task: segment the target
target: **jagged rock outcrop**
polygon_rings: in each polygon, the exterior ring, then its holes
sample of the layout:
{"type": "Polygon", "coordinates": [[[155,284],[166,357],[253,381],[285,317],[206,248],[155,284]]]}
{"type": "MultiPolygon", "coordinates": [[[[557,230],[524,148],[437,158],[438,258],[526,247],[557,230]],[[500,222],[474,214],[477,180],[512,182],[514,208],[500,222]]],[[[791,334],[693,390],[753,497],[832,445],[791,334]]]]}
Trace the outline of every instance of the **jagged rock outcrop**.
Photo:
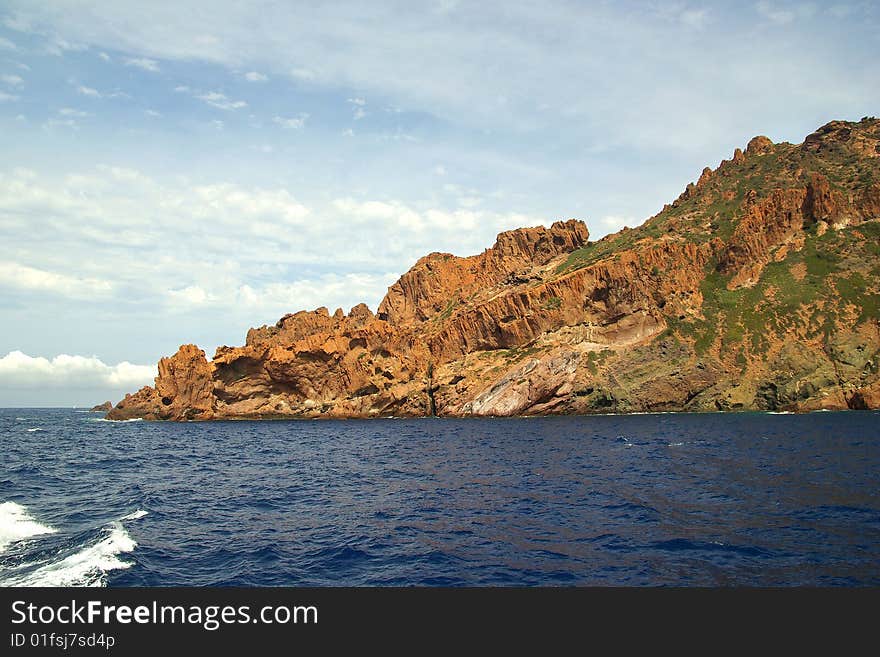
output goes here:
{"type": "Polygon", "coordinates": [[[90,409],[90,412],[101,412],[106,413],[113,409],[113,403],[108,400],[101,404],[96,405],[90,409]]]}
{"type": "Polygon", "coordinates": [[[584,223],[576,220],[555,223],[548,229],[542,226],[508,231],[499,235],[494,246],[478,255],[461,259],[450,254],[433,253],[421,259],[391,287],[378,309],[379,317],[395,325],[419,321],[424,322],[470,299],[475,291],[494,286],[509,276],[522,270],[526,271],[545,264],[557,256],[572,252],[588,243],[589,233],[584,223]]]}
{"type": "Polygon", "coordinates": [[[880,397],[880,121],[867,118],[858,123],[833,121],[794,146],[757,136],[714,169],[706,167],[677,200],[641,225],[590,243],[586,224],[574,220],[501,233],[492,247],[470,258],[434,253],[422,258],[390,288],[375,315],[362,303],[346,313],[322,308],[285,315],[274,325],[249,330],[244,347],[220,347],[210,362],[195,345],[184,345],[173,357],[161,359],[155,385],[126,396],[107,416],[113,419],[203,420],[215,418],[420,416],[434,413],[455,416],[689,410],[787,409],[795,410],[879,408],[880,397]]]}

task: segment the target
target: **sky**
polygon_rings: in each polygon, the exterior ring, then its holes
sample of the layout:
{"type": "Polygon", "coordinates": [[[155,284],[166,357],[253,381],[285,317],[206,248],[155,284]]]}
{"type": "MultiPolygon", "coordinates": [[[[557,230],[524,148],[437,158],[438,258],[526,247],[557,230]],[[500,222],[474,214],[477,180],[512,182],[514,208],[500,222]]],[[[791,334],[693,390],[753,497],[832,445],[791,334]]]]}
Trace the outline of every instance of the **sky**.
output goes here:
{"type": "Polygon", "coordinates": [[[575,217],[586,222],[594,238],[642,222],[673,200],[707,165],[714,167],[757,134],[795,143],[830,119],[857,120],[880,110],[880,10],[876,3],[710,2],[417,2],[69,1],[0,0],[0,406],[79,406],[113,400],[152,382],[158,359],[193,341],[211,356],[218,345],[242,345],[248,328],[274,322],[285,313],[325,306],[332,312],[364,301],[374,310],[390,285],[420,257],[433,250],[469,256],[491,245],[499,231],[575,217]]]}

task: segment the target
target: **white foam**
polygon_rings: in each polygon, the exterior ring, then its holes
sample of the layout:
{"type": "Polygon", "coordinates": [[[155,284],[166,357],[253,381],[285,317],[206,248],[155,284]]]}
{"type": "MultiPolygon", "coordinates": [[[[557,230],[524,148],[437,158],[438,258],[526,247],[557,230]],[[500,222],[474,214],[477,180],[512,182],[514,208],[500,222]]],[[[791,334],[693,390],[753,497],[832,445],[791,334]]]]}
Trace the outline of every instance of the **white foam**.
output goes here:
{"type": "Polygon", "coordinates": [[[124,516],[119,520],[123,521],[130,520],[135,520],[143,517],[149,514],[147,511],[140,509],[124,516]]]}
{"type": "Polygon", "coordinates": [[[45,431],[40,427],[36,427],[34,428],[29,428],[25,431],[30,432],[34,432],[45,431]]]}
{"type": "Polygon", "coordinates": [[[117,555],[132,552],[137,545],[120,522],[114,522],[102,531],[103,536],[97,543],[87,546],[57,562],[51,562],[21,576],[4,578],[3,584],[9,586],[47,586],[52,587],[71,586],[97,587],[106,585],[106,575],[109,571],[129,568],[134,564],[120,560],[117,555]]]}
{"type": "Polygon", "coordinates": [[[143,421],[143,418],[133,418],[122,420],[115,420],[104,418],[90,418],[89,421],[98,422],[124,423],[134,422],[138,422],[143,421]]]}
{"type": "Polygon", "coordinates": [[[1,554],[10,543],[39,535],[53,533],[58,530],[38,522],[29,514],[26,508],[14,502],[5,502],[0,505],[0,552],[1,554]]]}
{"type": "Polygon", "coordinates": [[[668,446],[670,447],[674,447],[681,446],[685,443],[681,442],[678,442],[674,443],[669,443],[668,446]]]}

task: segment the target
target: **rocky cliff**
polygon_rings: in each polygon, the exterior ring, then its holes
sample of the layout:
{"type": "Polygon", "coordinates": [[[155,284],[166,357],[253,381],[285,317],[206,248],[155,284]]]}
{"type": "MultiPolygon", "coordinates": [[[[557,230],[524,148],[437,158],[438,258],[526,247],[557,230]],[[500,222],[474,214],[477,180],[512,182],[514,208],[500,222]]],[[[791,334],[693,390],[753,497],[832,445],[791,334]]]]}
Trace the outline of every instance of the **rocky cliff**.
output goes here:
{"type": "Polygon", "coordinates": [[[689,410],[804,410],[880,408],[880,121],[867,118],[858,123],[833,121],[795,145],[757,136],[714,169],[708,168],[671,204],[640,226],[591,242],[586,225],[575,220],[505,232],[482,254],[463,258],[435,252],[421,259],[388,290],[375,315],[364,305],[331,314],[326,308],[286,315],[274,325],[249,330],[243,347],[220,347],[210,361],[195,345],[183,345],[175,355],[161,360],[156,382],[119,402],[107,417],[188,420],[220,418],[425,416],[430,414],[454,416],[689,410]]]}

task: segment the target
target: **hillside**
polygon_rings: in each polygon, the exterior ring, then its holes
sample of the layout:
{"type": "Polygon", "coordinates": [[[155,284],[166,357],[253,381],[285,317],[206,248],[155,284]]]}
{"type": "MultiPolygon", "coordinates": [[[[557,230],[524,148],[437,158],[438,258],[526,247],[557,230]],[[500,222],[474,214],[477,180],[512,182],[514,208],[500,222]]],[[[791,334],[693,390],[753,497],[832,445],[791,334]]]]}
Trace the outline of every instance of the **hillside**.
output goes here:
{"type": "Polygon", "coordinates": [[[421,259],[388,290],[375,315],[364,305],[331,314],[324,308],[284,316],[274,325],[249,330],[244,347],[220,347],[211,361],[193,344],[160,361],[155,385],[126,396],[109,414],[109,418],[185,419],[299,417],[451,416],[666,411],[862,409],[880,407],[880,120],[869,117],[857,123],[833,121],[795,145],[756,137],[713,170],[708,168],[670,205],[641,225],[591,243],[586,225],[575,220],[505,232],[482,254],[465,258],[435,252],[421,259]]]}

